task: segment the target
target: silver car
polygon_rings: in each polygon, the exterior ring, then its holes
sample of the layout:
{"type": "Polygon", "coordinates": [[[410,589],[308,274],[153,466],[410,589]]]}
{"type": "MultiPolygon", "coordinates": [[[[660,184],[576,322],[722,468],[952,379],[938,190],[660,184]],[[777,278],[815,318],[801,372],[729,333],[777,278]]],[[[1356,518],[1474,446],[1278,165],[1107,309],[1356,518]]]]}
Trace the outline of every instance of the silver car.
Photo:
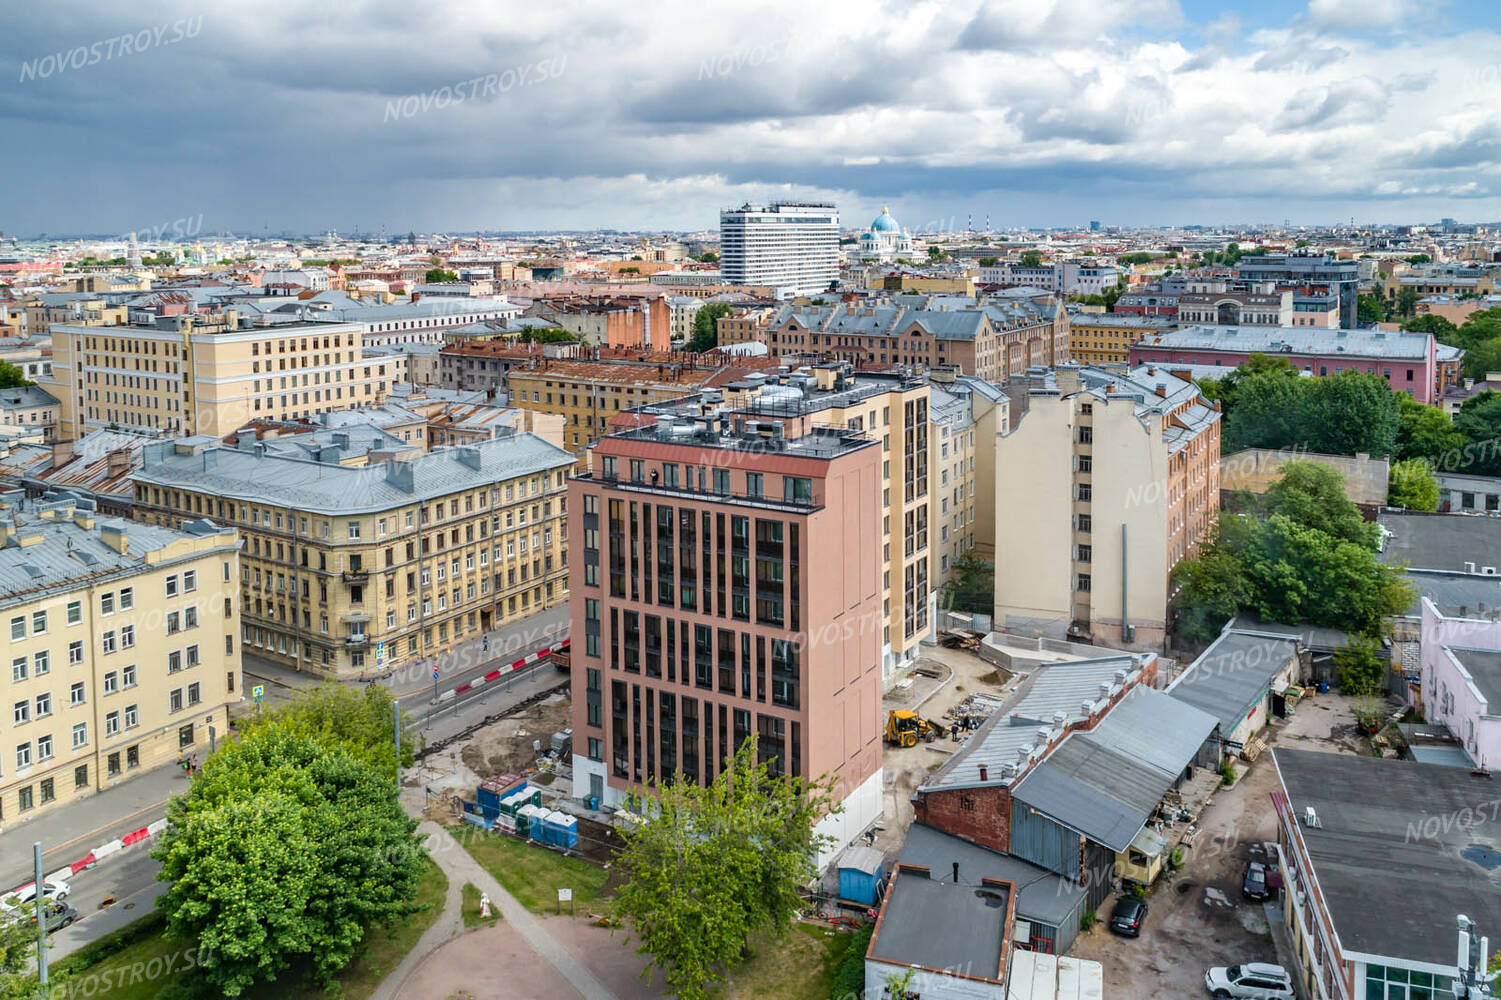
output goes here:
{"type": "Polygon", "coordinates": [[[1248,1000],[1295,1000],[1295,994],[1291,978],[1287,971],[1279,965],[1264,963],[1247,963],[1242,965],[1212,968],[1205,973],[1205,985],[1214,998],[1244,998],[1248,1000]]]}

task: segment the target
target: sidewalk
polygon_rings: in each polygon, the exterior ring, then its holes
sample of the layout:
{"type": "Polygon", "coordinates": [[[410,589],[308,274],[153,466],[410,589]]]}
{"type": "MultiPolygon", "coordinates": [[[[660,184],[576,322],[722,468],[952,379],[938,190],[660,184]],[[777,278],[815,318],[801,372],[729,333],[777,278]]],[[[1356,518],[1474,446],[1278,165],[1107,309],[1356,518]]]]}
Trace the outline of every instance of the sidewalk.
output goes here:
{"type": "MultiPolygon", "coordinates": [[[[163,817],[168,798],[186,791],[189,784],[182,769],[171,762],[89,796],[51,810],[30,821],[6,823],[0,830],[0,887],[7,889],[32,880],[32,843],[43,842],[43,871],[49,874],[80,859],[96,847],[163,817]]],[[[126,850],[146,849],[144,844],[126,850]]]]}

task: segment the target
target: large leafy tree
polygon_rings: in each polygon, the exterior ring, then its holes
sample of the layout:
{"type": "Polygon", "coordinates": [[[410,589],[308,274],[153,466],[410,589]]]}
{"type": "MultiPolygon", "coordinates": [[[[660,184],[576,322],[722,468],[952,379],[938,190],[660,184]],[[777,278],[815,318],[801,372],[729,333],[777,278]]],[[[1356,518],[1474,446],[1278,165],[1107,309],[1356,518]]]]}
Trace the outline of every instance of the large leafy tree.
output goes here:
{"type": "Polygon", "coordinates": [[[994,607],[994,571],[991,565],[972,555],[964,555],[953,563],[953,578],[948,590],[948,604],[953,610],[990,614],[994,607]]]}
{"type": "Polygon", "coordinates": [[[1299,418],[1304,389],[1300,379],[1272,373],[1251,375],[1228,387],[1221,383],[1222,389],[1230,393],[1230,409],[1223,432],[1226,450],[1233,452],[1248,448],[1285,448],[1297,441],[1301,422],[1299,418]]]}
{"type": "MultiPolygon", "coordinates": [[[[34,1000],[43,995],[35,967],[37,928],[26,916],[34,912],[34,904],[23,904],[15,915],[0,920],[0,1000],[34,1000]]],[[[47,996],[69,996],[66,977],[54,970],[49,976],[47,996]]]]}
{"type": "Polygon", "coordinates": [[[1191,641],[1203,642],[1237,611],[1251,610],[1264,619],[1292,624],[1306,622],[1371,635],[1379,634],[1386,619],[1410,606],[1413,592],[1398,571],[1375,560],[1378,528],[1363,521],[1358,508],[1346,498],[1339,473],[1316,463],[1291,460],[1284,465],[1282,477],[1251,510],[1220,521],[1197,557],[1180,563],[1173,576],[1179,587],[1174,612],[1178,634],[1191,641]]]}
{"type": "Polygon", "coordinates": [[[744,955],[750,935],[762,931],[782,937],[803,903],[797,889],[814,877],[819,841],[813,828],[830,807],[831,782],[771,775],[766,764],[756,762],[754,742],[748,739],[707,787],[680,781],[660,785],[648,820],[625,835],[625,847],[616,862],[626,876],[615,907],[630,923],[640,945],[637,951],[651,957],[643,979],[661,971],[667,989],[681,1000],[702,1000],[727,969],[744,955]]]}
{"type": "Polygon", "coordinates": [[[1407,331],[1418,332],[1427,332],[1433,334],[1435,338],[1445,343],[1452,343],[1458,332],[1458,328],[1451,320],[1435,314],[1424,314],[1415,317],[1403,323],[1402,328],[1407,331]]]}
{"type": "Polygon", "coordinates": [[[1384,379],[1376,375],[1347,370],[1325,377],[1306,380],[1298,418],[1298,440],[1315,452],[1342,455],[1361,453],[1384,457],[1392,452],[1398,434],[1399,394],[1393,392],[1384,379]]]}
{"type": "Polygon", "coordinates": [[[1443,410],[1419,402],[1406,394],[1399,394],[1398,399],[1399,406],[1397,435],[1395,445],[1397,457],[1402,460],[1423,459],[1435,464],[1447,453],[1460,449],[1466,441],[1465,436],[1456,428],[1452,419],[1443,410]]]}
{"type": "Polygon", "coordinates": [[[1440,463],[1441,470],[1463,472],[1474,475],[1501,475],[1501,448],[1496,443],[1501,440],[1501,393],[1487,390],[1465,401],[1454,419],[1454,427],[1466,437],[1466,443],[1457,459],[1453,461],[1446,460],[1440,463]]]}
{"type": "Polygon", "coordinates": [[[33,384],[25,376],[21,369],[9,363],[0,361],[0,388],[14,388],[33,384]]]}
{"type": "MultiPolygon", "coordinates": [[[[379,770],[394,780],[393,702],[388,690],[380,685],[371,685],[358,689],[343,684],[327,683],[300,692],[293,700],[278,708],[261,712],[239,722],[240,731],[248,736],[274,730],[307,737],[326,747],[341,750],[357,760],[379,770]]],[[[403,724],[402,767],[412,766],[416,745],[416,729],[403,724]]]]}
{"type": "Polygon", "coordinates": [[[686,350],[699,353],[709,351],[718,346],[717,319],[729,315],[734,309],[729,303],[710,303],[700,308],[694,318],[694,334],[686,346],[686,350]]]}
{"type": "Polygon", "coordinates": [[[294,964],[306,966],[315,981],[325,985],[356,956],[369,926],[394,922],[409,912],[423,858],[414,823],[401,809],[389,774],[358,760],[336,744],[326,744],[288,727],[272,726],[255,731],[211,756],[187,794],[173,800],[168,809],[169,826],[151,855],[163,864],[158,878],[172,884],[161,904],[169,940],[196,940],[204,957],[201,973],[222,996],[239,996],[256,983],[276,979],[294,964]]]}
{"type": "Polygon", "coordinates": [[[1395,463],[1391,466],[1389,476],[1388,505],[1416,511],[1436,511],[1440,498],[1440,487],[1429,465],[1424,460],[1409,460],[1395,463]]]}

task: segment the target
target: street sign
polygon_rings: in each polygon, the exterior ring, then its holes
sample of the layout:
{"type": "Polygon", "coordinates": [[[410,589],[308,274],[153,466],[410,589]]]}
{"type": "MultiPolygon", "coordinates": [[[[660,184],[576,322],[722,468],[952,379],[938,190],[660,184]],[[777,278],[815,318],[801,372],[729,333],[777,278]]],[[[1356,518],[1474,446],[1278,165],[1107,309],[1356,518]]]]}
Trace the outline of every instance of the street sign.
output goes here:
{"type": "Polygon", "coordinates": [[[264,698],[265,690],[264,685],[256,685],[252,687],[252,696],[254,700],[259,701],[264,698]]]}
{"type": "Polygon", "coordinates": [[[434,667],[432,675],[434,681],[438,680],[440,676],[440,672],[438,668],[434,667]]]}
{"type": "Polygon", "coordinates": [[[571,888],[560,888],[557,890],[558,900],[560,903],[572,901],[573,895],[571,888]]]}
{"type": "Polygon", "coordinates": [[[382,666],[385,658],[385,641],[377,641],[375,644],[375,659],[377,668],[382,666]]]}

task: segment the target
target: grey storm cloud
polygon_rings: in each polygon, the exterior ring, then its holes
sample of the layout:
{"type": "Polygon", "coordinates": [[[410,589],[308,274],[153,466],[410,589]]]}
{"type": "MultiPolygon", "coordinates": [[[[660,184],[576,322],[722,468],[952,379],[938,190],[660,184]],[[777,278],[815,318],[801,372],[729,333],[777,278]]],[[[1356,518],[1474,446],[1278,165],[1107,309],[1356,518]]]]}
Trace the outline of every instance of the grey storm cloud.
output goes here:
{"type": "MultiPolygon", "coordinates": [[[[205,231],[392,227],[460,230],[492,226],[593,228],[632,218],[674,228],[713,227],[716,207],[790,190],[865,203],[903,202],[911,215],[935,217],[992,197],[997,216],[1043,204],[1072,220],[1131,212],[1137,221],[1174,217],[1179,204],[1269,202],[1263,217],[1281,218],[1287,197],[1316,199],[1324,189],[1288,181],[1336,165],[1350,177],[1333,195],[1355,198],[1395,178],[1403,191],[1455,185],[1452,171],[1497,160],[1493,115],[1483,107],[1439,138],[1417,143],[1405,164],[1380,154],[1379,141],[1432,129],[1444,110],[1470,101],[1412,38],[1353,39],[1300,15],[1282,23],[1189,25],[1176,0],[959,0],[928,8],[891,1],[877,8],[765,0],[765,7],[715,7],[685,0],[627,8],[582,0],[543,5],[391,0],[331,5],[293,0],[175,0],[122,5],[95,0],[55,0],[0,8],[0,114],[13,155],[0,162],[11,198],[0,224],[5,232],[117,232],[202,213],[205,231]],[[29,79],[38,60],[186,17],[203,19],[195,38],[29,79]],[[560,72],[502,88],[494,81],[552,59],[560,72]],[[1269,138],[1251,147],[1235,138],[1239,129],[1269,138]]],[[[1495,26],[1470,26],[1460,57],[1495,46],[1495,26]]]]}

